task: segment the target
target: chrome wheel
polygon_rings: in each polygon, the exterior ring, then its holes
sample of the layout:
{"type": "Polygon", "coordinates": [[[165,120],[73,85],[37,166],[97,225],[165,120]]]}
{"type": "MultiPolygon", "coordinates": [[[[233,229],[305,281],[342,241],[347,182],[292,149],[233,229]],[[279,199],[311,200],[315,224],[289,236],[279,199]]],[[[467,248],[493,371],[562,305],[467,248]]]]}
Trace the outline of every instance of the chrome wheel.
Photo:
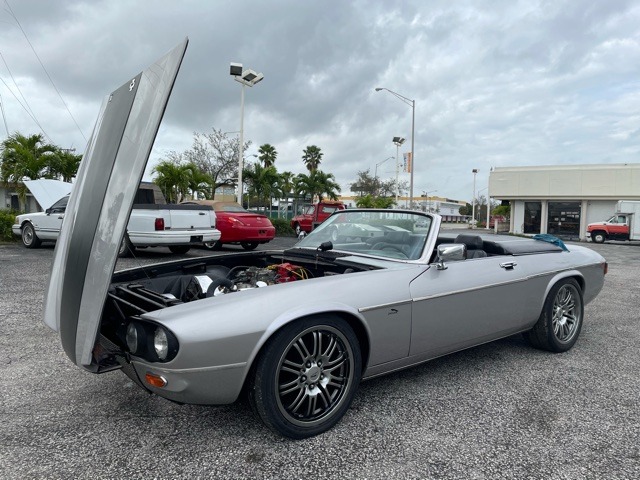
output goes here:
{"type": "Polygon", "coordinates": [[[295,224],[294,229],[297,237],[298,236],[299,236],[302,231],[302,230],[299,224],[295,224]]]}
{"type": "Polygon", "coordinates": [[[565,343],[571,341],[576,334],[581,321],[582,309],[581,300],[576,288],[572,284],[568,284],[560,288],[556,295],[553,305],[552,318],[552,324],[553,332],[558,341],[565,343]]]}
{"type": "Polygon", "coordinates": [[[321,421],[332,413],[341,403],[352,382],[354,363],[353,353],[348,341],[337,329],[327,326],[320,326],[307,329],[294,339],[285,350],[279,362],[276,381],[278,391],[277,404],[282,414],[291,422],[298,425],[311,425],[321,421]]]}
{"type": "Polygon", "coordinates": [[[41,243],[35,232],[33,225],[30,223],[25,223],[23,227],[22,226],[21,238],[24,246],[28,248],[34,248],[38,247],[41,243]]]}

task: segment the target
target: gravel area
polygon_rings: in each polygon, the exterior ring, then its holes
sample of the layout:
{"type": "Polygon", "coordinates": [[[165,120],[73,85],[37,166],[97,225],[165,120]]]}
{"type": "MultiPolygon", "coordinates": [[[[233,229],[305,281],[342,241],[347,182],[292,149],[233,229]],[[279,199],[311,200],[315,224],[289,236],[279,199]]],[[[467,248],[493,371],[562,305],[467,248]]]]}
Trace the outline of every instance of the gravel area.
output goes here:
{"type": "MultiPolygon", "coordinates": [[[[277,437],[256,420],[245,402],[221,407],[178,405],[145,393],[119,371],[95,376],[73,366],[62,351],[57,335],[42,323],[43,296],[53,252],[52,246],[30,251],[17,244],[0,246],[0,478],[91,478],[214,478],[467,479],[523,478],[542,479],[640,479],[640,296],[639,292],[640,244],[586,244],[606,257],[610,268],[601,295],[585,308],[585,322],[578,344],[568,353],[555,355],[530,348],[520,335],[451,355],[414,368],[362,383],[350,410],[334,429],[312,439],[293,441],[277,437]]],[[[162,248],[140,252],[139,258],[119,260],[118,269],[179,258],[162,248]]],[[[290,246],[294,240],[286,237],[259,249],[290,246]]],[[[209,254],[206,250],[192,249],[187,256],[209,254]]],[[[241,251],[240,247],[229,246],[224,252],[241,251]]]]}

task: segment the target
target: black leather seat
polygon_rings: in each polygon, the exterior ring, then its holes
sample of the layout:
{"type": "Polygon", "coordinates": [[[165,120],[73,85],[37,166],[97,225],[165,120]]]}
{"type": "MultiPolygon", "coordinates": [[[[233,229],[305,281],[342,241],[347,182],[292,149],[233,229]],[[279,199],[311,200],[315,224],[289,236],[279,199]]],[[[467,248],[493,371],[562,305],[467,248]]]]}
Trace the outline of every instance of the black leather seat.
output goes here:
{"type": "Polygon", "coordinates": [[[467,258],[476,258],[487,257],[487,253],[483,249],[483,242],[481,237],[477,235],[459,234],[456,238],[455,243],[464,244],[467,248],[467,258]]]}

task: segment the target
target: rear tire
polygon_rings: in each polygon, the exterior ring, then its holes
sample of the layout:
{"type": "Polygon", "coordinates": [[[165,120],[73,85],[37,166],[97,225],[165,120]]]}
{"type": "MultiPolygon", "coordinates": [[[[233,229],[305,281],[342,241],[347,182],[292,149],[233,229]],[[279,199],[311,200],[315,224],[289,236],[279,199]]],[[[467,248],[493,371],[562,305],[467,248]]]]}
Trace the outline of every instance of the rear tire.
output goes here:
{"type": "Polygon", "coordinates": [[[189,251],[191,247],[187,245],[178,245],[176,246],[170,246],[168,247],[171,252],[175,254],[185,254],[189,251]]]}
{"type": "Polygon", "coordinates": [[[594,243],[604,243],[607,238],[606,233],[601,231],[596,231],[591,234],[591,237],[594,243]]]}
{"type": "Polygon", "coordinates": [[[258,242],[240,242],[241,245],[244,250],[249,250],[247,251],[255,250],[257,247],[258,246],[258,242]]]}
{"type": "Polygon", "coordinates": [[[135,248],[131,242],[127,234],[125,233],[118,252],[118,257],[122,258],[126,258],[131,256],[135,252],[135,248]]]}
{"type": "Polygon", "coordinates": [[[582,292],[576,280],[572,278],[568,278],[559,281],[551,289],[545,301],[541,315],[533,328],[524,334],[525,338],[536,348],[558,353],[570,350],[577,341],[583,322],[584,308],[582,292]]]}
{"type": "Polygon", "coordinates": [[[30,222],[26,222],[23,226],[21,230],[21,237],[23,244],[26,248],[31,248],[29,249],[38,248],[41,244],[41,240],[36,236],[35,230],[33,226],[30,222]]]}
{"type": "Polygon", "coordinates": [[[296,439],[306,438],[325,432],[336,424],[347,411],[360,382],[362,366],[359,342],[353,330],[347,322],[335,316],[325,316],[305,319],[287,325],[273,335],[258,358],[248,392],[252,408],[269,428],[282,435],[296,439]]]}
{"type": "Polygon", "coordinates": [[[215,241],[217,242],[206,242],[203,244],[206,249],[213,250],[221,250],[222,248],[222,243],[219,241],[215,241]]]}

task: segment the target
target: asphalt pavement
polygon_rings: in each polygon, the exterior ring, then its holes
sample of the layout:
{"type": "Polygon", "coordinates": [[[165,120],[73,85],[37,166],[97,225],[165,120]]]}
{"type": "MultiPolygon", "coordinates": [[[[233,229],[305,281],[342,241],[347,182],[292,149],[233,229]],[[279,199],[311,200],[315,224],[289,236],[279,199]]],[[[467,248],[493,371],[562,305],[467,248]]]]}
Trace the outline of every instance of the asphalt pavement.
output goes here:
{"type": "MultiPolygon", "coordinates": [[[[42,323],[43,296],[54,248],[28,250],[18,244],[0,245],[0,479],[45,478],[99,479],[104,478],[240,478],[389,479],[393,478],[518,479],[640,479],[640,315],[639,282],[640,244],[588,245],[606,257],[610,268],[601,295],[585,308],[585,322],[576,347],[564,354],[551,354],[530,348],[521,336],[510,337],[363,383],[345,417],[329,432],[307,440],[291,441],[274,435],[255,419],[245,402],[219,407],[178,405],[145,393],[119,371],[95,376],[80,370],[67,360],[56,334],[42,323]]],[[[164,249],[148,249],[133,259],[119,260],[117,269],[180,258],[164,249]]],[[[262,250],[290,246],[294,239],[277,239],[262,250]]],[[[209,254],[206,250],[192,249],[186,256],[209,254]]],[[[229,246],[224,252],[241,251],[240,247],[229,246]]]]}

